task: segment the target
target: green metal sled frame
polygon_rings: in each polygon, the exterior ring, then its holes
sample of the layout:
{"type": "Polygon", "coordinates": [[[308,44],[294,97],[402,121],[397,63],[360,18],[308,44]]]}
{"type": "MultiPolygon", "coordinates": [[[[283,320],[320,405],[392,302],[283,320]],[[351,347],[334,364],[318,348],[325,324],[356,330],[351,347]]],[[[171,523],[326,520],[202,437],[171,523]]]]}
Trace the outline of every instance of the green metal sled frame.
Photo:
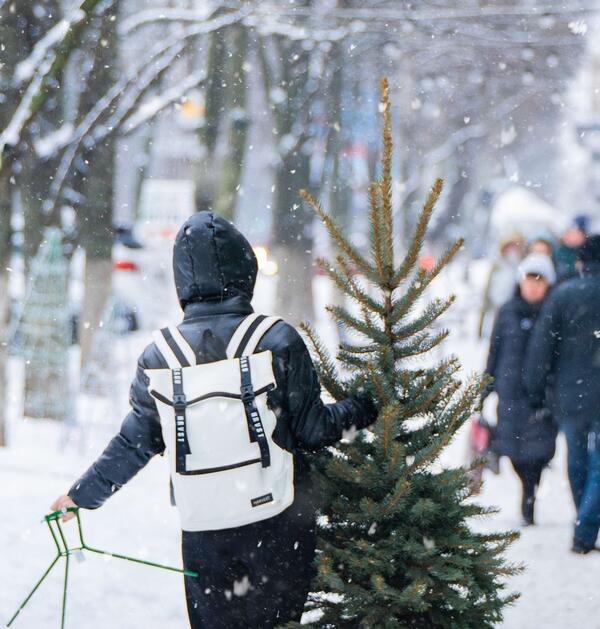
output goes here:
{"type": "Polygon", "coordinates": [[[57,563],[61,557],[65,557],[65,567],[61,616],[61,629],[65,626],[67,594],[70,556],[74,553],[86,551],[115,558],[183,574],[190,577],[198,577],[197,573],[192,571],[173,567],[116,553],[109,552],[88,546],[84,541],[79,508],[68,508],[45,515],[44,520],[47,525],[57,550],[57,554],[46,570],[6,625],[9,628],[57,563]],[[79,540],[79,546],[72,548],[68,545],[61,525],[60,518],[69,512],[75,513],[79,540]]]}

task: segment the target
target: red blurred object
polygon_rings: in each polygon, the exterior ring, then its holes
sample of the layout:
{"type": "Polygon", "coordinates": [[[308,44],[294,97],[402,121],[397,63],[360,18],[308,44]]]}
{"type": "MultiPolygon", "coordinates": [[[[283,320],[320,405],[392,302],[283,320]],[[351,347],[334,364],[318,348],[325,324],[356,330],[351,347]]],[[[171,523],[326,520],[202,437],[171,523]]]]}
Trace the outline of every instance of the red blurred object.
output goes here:
{"type": "Polygon", "coordinates": [[[419,260],[419,268],[430,272],[434,269],[435,265],[435,260],[433,256],[429,255],[423,255],[419,260]]]}
{"type": "Polygon", "coordinates": [[[483,455],[488,450],[490,439],[490,430],[486,423],[482,422],[479,416],[474,416],[471,420],[469,430],[469,447],[472,453],[479,456],[483,455]]]}
{"type": "Polygon", "coordinates": [[[116,270],[130,271],[135,272],[140,270],[137,264],[131,261],[123,260],[117,260],[113,262],[113,269],[116,270]]]}

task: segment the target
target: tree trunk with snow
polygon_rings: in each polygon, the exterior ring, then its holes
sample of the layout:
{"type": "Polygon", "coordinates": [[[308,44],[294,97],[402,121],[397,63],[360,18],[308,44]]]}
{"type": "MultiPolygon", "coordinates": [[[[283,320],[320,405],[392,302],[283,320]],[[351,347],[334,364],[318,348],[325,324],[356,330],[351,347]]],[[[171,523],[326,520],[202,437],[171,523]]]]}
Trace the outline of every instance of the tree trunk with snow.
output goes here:
{"type": "MultiPolygon", "coordinates": [[[[82,200],[78,208],[80,220],[79,242],[86,252],[85,279],[80,331],[81,355],[81,366],[85,365],[90,353],[93,335],[101,323],[101,318],[112,287],[113,204],[114,200],[115,154],[116,147],[115,134],[110,134],[84,154],[78,170],[82,200]]],[[[80,108],[84,113],[92,107],[97,95],[104,93],[117,81],[117,68],[113,61],[117,51],[116,38],[116,17],[119,3],[115,2],[110,11],[93,21],[87,36],[91,43],[95,44],[93,64],[80,108]]]]}

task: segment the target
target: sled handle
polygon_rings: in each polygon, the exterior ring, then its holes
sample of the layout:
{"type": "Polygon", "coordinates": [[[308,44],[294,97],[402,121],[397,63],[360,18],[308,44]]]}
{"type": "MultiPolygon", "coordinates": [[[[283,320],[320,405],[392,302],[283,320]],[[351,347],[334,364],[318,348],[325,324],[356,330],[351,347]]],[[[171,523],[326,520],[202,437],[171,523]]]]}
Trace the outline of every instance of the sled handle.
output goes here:
{"type": "Polygon", "coordinates": [[[165,565],[102,550],[88,546],[84,541],[80,515],[78,507],[68,507],[45,515],[41,522],[46,524],[56,547],[57,553],[45,572],[25,598],[9,621],[6,626],[10,627],[55,566],[60,558],[65,557],[65,568],[63,588],[61,616],[61,629],[64,629],[65,624],[70,555],[75,552],[86,551],[170,571],[179,573],[185,576],[196,578],[200,575],[194,571],[165,565]],[[62,529],[60,518],[68,512],[74,513],[76,517],[79,540],[79,546],[70,547],[62,529]]]}
{"type": "Polygon", "coordinates": [[[50,522],[58,520],[60,517],[70,512],[78,514],[79,508],[77,507],[69,507],[67,508],[65,507],[57,511],[52,512],[44,516],[42,522],[44,521],[49,523],[50,522]]]}

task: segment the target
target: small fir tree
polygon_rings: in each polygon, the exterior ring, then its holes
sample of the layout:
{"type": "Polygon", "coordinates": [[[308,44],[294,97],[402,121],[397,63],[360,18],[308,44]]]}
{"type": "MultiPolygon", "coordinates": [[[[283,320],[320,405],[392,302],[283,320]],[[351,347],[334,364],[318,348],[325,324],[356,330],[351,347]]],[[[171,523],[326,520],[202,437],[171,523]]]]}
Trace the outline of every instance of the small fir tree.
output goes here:
{"type": "Polygon", "coordinates": [[[352,442],[344,442],[320,461],[318,478],[325,498],[319,535],[318,576],[308,606],[324,613],[312,626],[335,627],[486,628],[501,620],[503,608],[516,599],[516,594],[503,594],[505,579],[520,570],[502,557],[506,548],[516,537],[515,533],[488,534],[473,532],[468,521],[493,511],[466,500],[472,495],[466,469],[443,469],[437,462],[441,452],[478,405],[485,382],[474,376],[463,384],[459,378],[460,363],[453,356],[431,366],[413,359],[429,352],[447,337],[448,332],[433,329],[434,324],[455,299],[435,299],[418,312],[416,306],[430,284],[463,245],[458,240],[441,258],[433,270],[418,269],[418,259],[432,211],[442,189],[441,179],[436,181],[423,208],[404,258],[398,264],[395,255],[391,165],[392,147],[388,86],[385,80],[381,82],[381,109],[383,116],[383,163],[381,179],[372,183],[369,191],[370,255],[364,256],[348,241],[332,219],[307,192],[301,194],[314,209],[340,252],[334,264],[318,261],[337,287],[360,307],[357,316],[339,305],[328,308],[336,321],[361,337],[361,341],[340,343],[337,357],[349,376],[342,380],[334,362],[310,326],[303,326],[314,348],[322,384],[335,399],[367,389],[378,403],[379,419],[369,432],[359,433],[352,442]]]}
{"type": "Polygon", "coordinates": [[[72,413],[71,398],[71,385],[69,375],[69,353],[70,339],[68,293],[68,261],[63,253],[61,232],[56,228],[50,228],[46,232],[30,268],[25,299],[22,305],[20,314],[13,325],[11,334],[13,350],[25,359],[24,405],[24,416],[32,418],[49,418],[59,420],[68,420],[72,413]]]}

